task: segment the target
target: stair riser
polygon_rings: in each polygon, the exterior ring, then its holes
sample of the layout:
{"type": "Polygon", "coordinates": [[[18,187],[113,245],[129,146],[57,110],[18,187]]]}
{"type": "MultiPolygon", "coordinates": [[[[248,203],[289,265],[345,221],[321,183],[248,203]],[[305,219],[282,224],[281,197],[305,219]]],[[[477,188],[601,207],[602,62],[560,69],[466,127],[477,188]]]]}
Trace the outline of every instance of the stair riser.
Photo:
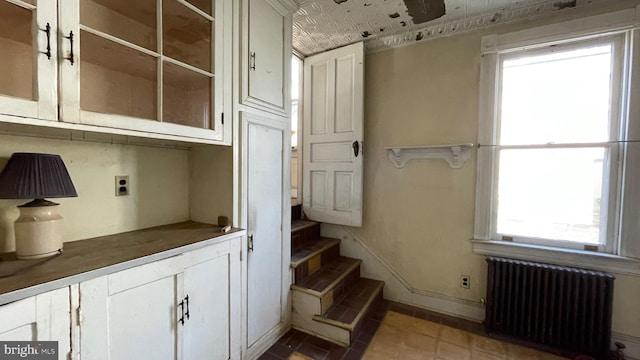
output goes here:
{"type": "Polygon", "coordinates": [[[350,346],[350,340],[351,336],[350,331],[334,326],[312,320],[311,317],[298,313],[294,310],[292,313],[292,327],[306,333],[308,333],[320,338],[330,341],[338,345],[347,347],[350,346]]]}
{"type": "Polygon", "coordinates": [[[326,322],[314,320],[314,315],[323,313],[327,310],[322,308],[328,304],[320,301],[318,297],[301,291],[293,291],[292,302],[293,306],[292,313],[292,323],[293,327],[331,341],[342,346],[348,346],[354,342],[366,320],[370,311],[375,307],[377,302],[382,301],[382,288],[376,293],[374,302],[369,304],[364,316],[360,317],[360,319],[353,329],[351,330],[326,322]]]}
{"type": "MultiPolygon", "coordinates": [[[[348,290],[349,286],[357,282],[360,277],[360,266],[358,266],[356,270],[350,273],[339,283],[333,288],[332,295],[332,300],[330,305],[333,304],[333,300],[339,299],[344,293],[348,290]]],[[[327,307],[325,310],[329,308],[327,307]]]]}
{"type": "Polygon", "coordinates": [[[305,292],[294,289],[292,292],[293,294],[293,306],[309,316],[324,314],[333,304],[336,299],[340,298],[348,288],[348,286],[356,282],[360,276],[360,266],[357,266],[331,290],[321,297],[305,292]],[[297,303],[299,307],[295,307],[297,303]]]}
{"type": "Polygon", "coordinates": [[[342,346],[349,346],[351,335],[349,330],[344,329],[329,324],[318,322],[313,320],[313,315],[323,313],[321,302],[318,297],[299,291],[293,291],[292,302],[293,307],[292,312],[292,323],[293,327],[334,342],[342,346]]]}
{"type": "Polygon", "coordinates": [[[320,223],[313,226],[299,230],[293,230],[291,234],[291,248],[295,249],[300,246],[307,241],[311,241],[316,240],[320,238],[320,223]]]}
{"type": "Polygon", "coordinates": [[[333,260],[334,260],[340,256],[339,244],[336,244],[298,266],[295,270],[294,277],[294,284],[299,284],[305,279],[314,274],[320,269],[320,267],[333,260]]]}
{"type": "Polygon", "coordinates": [[[302,218],[302,205],[300,204],[298,205],[292,205],[291,208],[291,221],[303,219],[302,218]]]}
{"type": "Polygon", "coordinates": [[[383,301],[383,291],[379,291],[379,292],[376,296],[375,300],[370,304],[369,308],[365,314],[350,333],[350,342],[353,343],[358,335],[367,318],[369,318],[369,316],[372,310],[373,309],[379,304],[383,301]]]}

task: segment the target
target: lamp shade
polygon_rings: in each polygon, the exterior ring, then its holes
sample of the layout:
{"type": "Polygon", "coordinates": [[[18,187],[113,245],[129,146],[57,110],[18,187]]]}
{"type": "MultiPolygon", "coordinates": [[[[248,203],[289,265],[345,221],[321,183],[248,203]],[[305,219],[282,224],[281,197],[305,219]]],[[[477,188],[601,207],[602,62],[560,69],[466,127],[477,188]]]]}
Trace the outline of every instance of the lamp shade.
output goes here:
{"type": "Polygon", "coordinates": [[[77,197],[77,193],[64,163],[59,155],[51,154],[29,153],[13,153],[7,164],[0,175],[0,199],[35,199],[77,197]]]}

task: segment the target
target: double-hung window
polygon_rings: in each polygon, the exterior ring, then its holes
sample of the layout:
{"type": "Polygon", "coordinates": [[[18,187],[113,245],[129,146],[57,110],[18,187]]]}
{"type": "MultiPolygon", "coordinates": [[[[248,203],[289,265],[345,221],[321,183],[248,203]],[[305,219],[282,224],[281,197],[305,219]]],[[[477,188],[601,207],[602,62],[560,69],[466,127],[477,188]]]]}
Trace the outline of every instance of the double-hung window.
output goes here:
{"type": "Polygon", "coordinates": [[[631,103],[638,100],[637,89],[632,84],[638,61],[636,22],[620,14],[608,15],[506,35],[496,35],[483,38],[483,48],[480,96],[480,116],[475,237],[474,248],[480,253],[496,254],[487,250],[487,244],[501,245],[504,252],[519,252],[520,256],[530,250],[547,257],[563,252],[574,255],[597,253],[623,257],[629,238],[624,238],[624,211],[637,212],[637,206],[625,205],[625,201],[639,201],[628,197],[631,187],[640,187],[640,183],[629,183],[628,169],[639,165],[636,156],[628,154],[628,144],[640,139],[630,139],[630,130],[639,127],[637,114],[630,114],[631,103]],[[628,22],[612,28],[611,18],[628,22]],[[601,29],[592,29],[600,22],[604,23],[601,29]]]}

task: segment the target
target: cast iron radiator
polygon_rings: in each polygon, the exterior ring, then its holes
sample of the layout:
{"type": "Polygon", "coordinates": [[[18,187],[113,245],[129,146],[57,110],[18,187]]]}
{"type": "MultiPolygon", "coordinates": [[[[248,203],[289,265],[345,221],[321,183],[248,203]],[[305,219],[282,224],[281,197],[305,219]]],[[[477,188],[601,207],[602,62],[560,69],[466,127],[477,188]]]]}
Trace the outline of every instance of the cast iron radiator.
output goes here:
{"type": "Polygon", "coordinates": [[[537,344],[569,354],[581,354],[590,355],[600,359],[606,358],[610,343],[613,289],[614,277],[608,273],[518,260],[488,257],[487,301],[485,326],[488,333],[496,337],[511,338],[537,344]]]}

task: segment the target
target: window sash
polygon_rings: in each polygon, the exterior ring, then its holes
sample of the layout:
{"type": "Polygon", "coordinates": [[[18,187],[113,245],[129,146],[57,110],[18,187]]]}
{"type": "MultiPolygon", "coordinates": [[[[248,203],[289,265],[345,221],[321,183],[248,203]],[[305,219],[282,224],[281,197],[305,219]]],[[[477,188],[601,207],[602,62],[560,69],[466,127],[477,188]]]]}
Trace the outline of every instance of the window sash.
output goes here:
{"type": "MultiPolygon", "coordinates": [[[[502,240],[502,234],[497,234],[498,156],[501,149],[531,148],[545,148],[602,147],[608,149],[605,161],[606,175],[603,175],[603,196],[601,201],[607,205],[602,207],[602,211],[607,211],[602,218],[600,237],[602,245],[598,246],[598,251],[615,254],[619,253],[620,244],[621,184],[623,176],[624,142],[626,134],[626,125],[623,99],[627,95],[624,90],[627,55],[625,51],[629,33],[620,33],[612,35],[575,41],[553,46],[541,46],[516,52],[510,51],[483,54],[483,70],[481,74],[481,91],[478,163],[478,174],[476,200],[476,221],[473,238],[483,240],[502,240]],[[566,144],[537,144],[497,145],[500,121],[502,75],[502,66],[505,60],[522,57],[547,54],[553,51],[562,52],[580,48],[612,44],[612,69],[609,128],[609,142],[566,144]]],[[[585,244],[552,239],[542,239],[530,237],[513,237],[513,241],[528,244],[583,250],[585,244]]]]}
{"type": "Polygon", "coordinates": [[[496,240],[580,250],[585,250],[585,245],[596,246],[599,252],[616,253],[618,246],[618,224],[617,214],[620,208],[619,197],[619,183],[621,168],[620,154],[622,153],[623,143],[590,143],[588,144],[572,144],[564,145],[560,144],[538,145],[502,145],[481,147],[480,151],[487,151],[491,153],[493,168],[491,191],[490,209],[491,216],[487,240],[496,240]],[[601,201],[601,219],[599,244],[557,239],[530,237],[498,232],[498,209],[499,163],[500,150],[521,149],[579,149],[581,148],[602,148],[606,150],[603,162],[603,172],[602,185],[603,191],[601,201]]]}
{"type": "Polygon", "coordinates": [[[526,57],[530,57],[562,52],[576,50],[587,47],[593,47],[605,45],[612,45],[612,51],[611,71],[610,94],[609,133],[609,141],[618,141],[624,138],[624,124],[621,119],[623,114],[621,113],[623,94],[623,76],[625,68],[625,51],[627,39],[627,33],[617,33],[617,34],[585,40],[577,40],[573,42],[556,45],[549,45],[515,52],[497,53],[498,70],[496,74],[496,102],[494,111],[495,117],[495,131],[494,140],[491,144],[496,145],[500,136],[500,131],[502,100],[503,66],[505,61],[526,57]]]}

